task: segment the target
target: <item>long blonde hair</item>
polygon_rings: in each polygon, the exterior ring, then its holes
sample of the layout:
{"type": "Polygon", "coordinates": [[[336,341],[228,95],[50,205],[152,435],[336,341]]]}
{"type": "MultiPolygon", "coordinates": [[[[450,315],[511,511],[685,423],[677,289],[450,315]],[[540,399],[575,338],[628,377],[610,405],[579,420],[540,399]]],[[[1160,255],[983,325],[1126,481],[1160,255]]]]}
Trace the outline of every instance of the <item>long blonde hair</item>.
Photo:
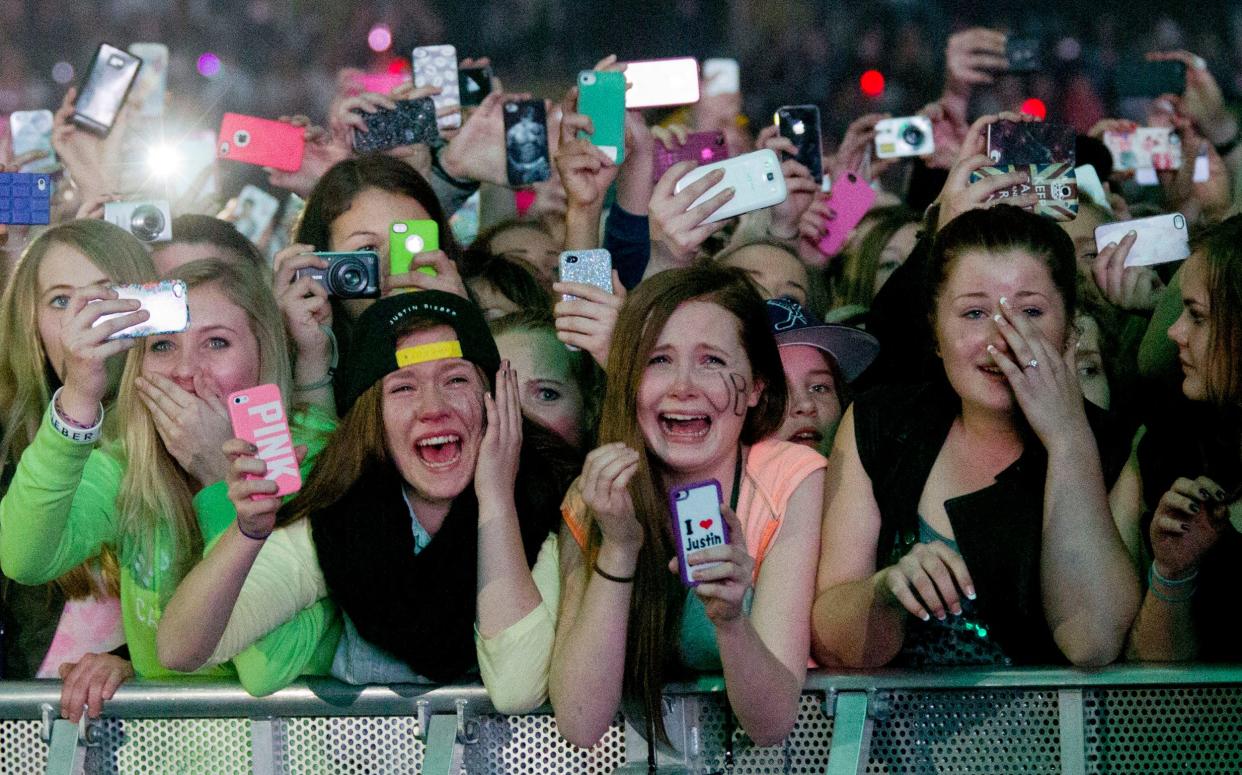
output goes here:
{"type": "MultiPolygon", "coordinates": [[[[202,536],[194,510],[188,474],[167,451],[134,382],[141,375],[146,348],[136,347],[128,355],[118,392],[115,415],[120,429],[118,445],[110,452],[126,462],[117,500],[117,516],[121,544],[141,552],[149,561],[158,563],[156,552],[163,531],[174,575],[179,579],[202,551],[202,536]]],[[[191,291],[213,283],[233,303],[245,311],[259,346],[259,384],[275,383],[283,396],[290,396],[291,364],[283,319],[270,288],[258,266],[206,258],[189,262],[173,270],[165,279],[183,279],[191,291]]]]}
{"type": "MultiPolygon", "coordinates": [[[[0,300],[0,341],[5,345],[0,357],[0,466],[15,464],[34,437],[59,380],[38,332],[38,310],[42,300],[39,291],[38,272],[44,258],[53,246],[62,245],[80,252],[113,283],[124,284],[144,282],[156,277],[156,270],[142,243],[126,231],[112,224],[96,220],[80,220],[63,224],[47,230],[29,244],[19,259],[0,300]]],[[[67,598],[82,598],[91,595],[117,595],[119,574],[115,555],[105,547],[99,558],[102,584],[97,583],[88,562],[60,577],[56,582],[67,598]]]]}

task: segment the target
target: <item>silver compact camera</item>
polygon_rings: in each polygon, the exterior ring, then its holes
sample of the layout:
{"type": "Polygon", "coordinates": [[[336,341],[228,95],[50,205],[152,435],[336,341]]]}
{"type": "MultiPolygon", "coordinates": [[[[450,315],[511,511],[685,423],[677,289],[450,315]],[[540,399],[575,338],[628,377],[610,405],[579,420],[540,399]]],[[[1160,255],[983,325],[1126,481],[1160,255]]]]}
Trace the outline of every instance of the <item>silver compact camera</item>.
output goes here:
{"type": "Polygon", "coordinates": [[[877,158],[890,158],[931,155],[935,149],[932,125],[928,118],[921,115],[880,120],[876,125],[875,147],[877,158]]]}
{"type": "Polygon", "coordinates": [[[126,230],[145,243],[172,241],[172,217],[169,202],[165,200],[154,200],[150,201],[118,202],[105,202],[104,219],[126,230]]]}

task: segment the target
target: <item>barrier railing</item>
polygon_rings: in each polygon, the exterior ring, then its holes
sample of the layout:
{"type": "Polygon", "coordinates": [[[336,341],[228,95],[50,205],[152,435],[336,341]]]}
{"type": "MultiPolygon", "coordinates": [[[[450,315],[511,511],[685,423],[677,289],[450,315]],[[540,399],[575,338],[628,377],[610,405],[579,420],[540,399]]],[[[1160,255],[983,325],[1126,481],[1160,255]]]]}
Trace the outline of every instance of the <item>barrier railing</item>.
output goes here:
{"type": "MultiPolygon", "coordinates": [[[[660,773],[1067,773],[1242,772],[1242,667],[1126,665],[1091,671],[1048,669],[843,672],[809,674],[796,727],[783,744],[769,748],[752,747],[739,730],[726,742],[724,687],[718,676],[668,688],[664,721],[677,751],[658,751],[655,763],[660,773]]],[[[122,687],[106,707],[106,718],[77,726],[58,718],[58,682],[0,682],[0,775],[55,773],[292,773],[472,773],[647,773],[649,747],[639,733],[619,720],[594,749],[577,749],[560,738],[548,709],[525,716],[498,716],[481,686],[354,686],[314,679],[263,698],[251,698],[237,685],[135,683],[122,687]]]]}

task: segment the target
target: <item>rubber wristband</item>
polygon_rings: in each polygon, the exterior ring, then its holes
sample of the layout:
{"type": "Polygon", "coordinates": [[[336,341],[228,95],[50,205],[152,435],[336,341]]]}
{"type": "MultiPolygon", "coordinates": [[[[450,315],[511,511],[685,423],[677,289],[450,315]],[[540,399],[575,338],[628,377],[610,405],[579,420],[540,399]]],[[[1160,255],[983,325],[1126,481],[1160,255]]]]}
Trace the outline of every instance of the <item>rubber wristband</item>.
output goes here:
{"type": "Polygon", "coordinates": [[[258,541],[265,541],[270,536],[272,531],[270,531],[266,534],[259,536],[253,535],[247,532],[242,526],[239,518],[236,522],[237,529],[243,536],[251,540],[258,541]]]}
{"type": "Polygon", "coordinates": [[[339,363],[339,350],[338,341],[334,332],[331,327],[325,324],[321,324],[320,329],[325,334],[329,341],[331,352],[329,366],[325,376],[316,382],[305,384],[295,384],[294,389],[298,392],[309,392],[331,386],[339,363]]]}
{"type": "Polygon", "coordinates": [[[634,575],[624,577],[613,575],[601,569],[597,560],[593,563],[593,571],[605,579],[616,583],[623,584],[632,583],[636,579],[634,575]]]}
{"type": "Polygon", "coordinates": [[[104,415],[104,410],[101,402],[98,410],[97,419],[94,425],[87,427],[83,427],[78,423],[64,415],[59,409],[59,399],[63,386],[53,394],[49,415],[52,427],[63,437],[74,443],[84,445],[92,445],[100,439],[104,415]]]}
{"type": "Polygon", "coordinates": [[[1175,580],[1169,579],[1160,574],[1156,569],[1153,561],[1150,568],[1149,577],[1154,580],[1167,587],[1175,588],[1194,583],[1200,573],[1197,568],[1190,574],[1183,578],[1175,580]]]}

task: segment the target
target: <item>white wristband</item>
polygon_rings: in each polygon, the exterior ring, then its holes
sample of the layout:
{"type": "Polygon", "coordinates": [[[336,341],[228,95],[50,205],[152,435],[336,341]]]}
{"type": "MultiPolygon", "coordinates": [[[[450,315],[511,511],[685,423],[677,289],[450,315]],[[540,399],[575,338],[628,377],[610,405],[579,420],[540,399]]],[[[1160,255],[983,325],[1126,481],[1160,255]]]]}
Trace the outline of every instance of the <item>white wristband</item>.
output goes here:
{"type": "Polygon", "coordinates": [[[90,445],[100,440],[104,414],[104,410],[101,402],[98,412],[96,424],[88,428],[78,428],[62,416],[58,409],[60,392],[64,389],[62,385],[53,395],[49,415],[52,426],[63,437],[77,444],[90,445]]]}

